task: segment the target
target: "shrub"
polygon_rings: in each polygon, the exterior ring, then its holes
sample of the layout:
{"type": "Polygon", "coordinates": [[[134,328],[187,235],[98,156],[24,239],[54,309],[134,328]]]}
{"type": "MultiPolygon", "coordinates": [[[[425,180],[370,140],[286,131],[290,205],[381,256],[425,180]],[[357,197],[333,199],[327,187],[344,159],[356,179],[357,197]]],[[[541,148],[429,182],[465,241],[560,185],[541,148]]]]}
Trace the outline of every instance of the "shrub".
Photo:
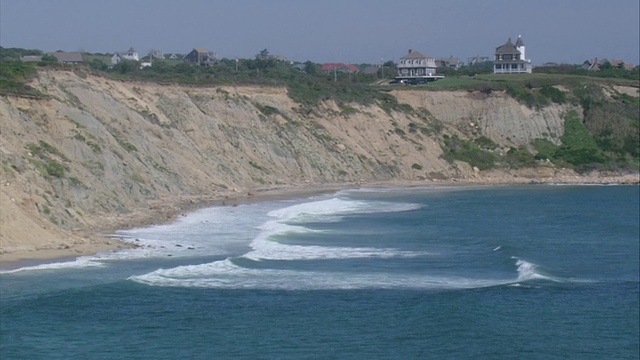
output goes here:
{"type": "Polygon", "coordinates": [[[564,134],[561,139],[562,143],[558,148],[554,156],[554,160],[561,160],[578,167],[583,167],[586,165],[603,162],[606,160],[602,154],[595,140],[580,119],[579,115],[573,109],[565,117],[564,130],[564,134]]]}
{"type": "Polygon", "coordinates": [[[499,146],[498,144],[489,138],[483,135],[477,138],[473,141],[476,144],[481,148],[488,150],[492,150],[498,148],[499,146]]]}
{"type": "Polygon", "coordinates": [[[532,143],[533,147],[536,149],[537,153],[534,158],[538,160],[553,159],[554,155],[557,150],[557,146],[550,141],[546,139],[535,139],[532,143]]]}
{"type": "Polygon", "coordinates": [[[498,158],[496,154],[482,149],[476,144],[470,141],[462,140],[456,135],[452,136],[454,137],[444,136],[443,157],[444,159],[450,162],[457,160],[465,162],[482,170],[489,169],[495,167],[495,163],[498,158]]]}
{"type": "Polygon", "coordinates": [[[540,90],[540,94],[548,98],[553,102],[555,103],[562,104],[566,102],[567,100],[567,96],[565,92],[554,87],[550,86],[543,86],[540,90]]]}
{"type": "Polygon", "coordinates": [[[532,167],[536,166],[535,158],[525,147],[521,147],[517,148],[511,147],[507,152],[505,158],[506,163],[511,167],[514,168],[532,167]]]}

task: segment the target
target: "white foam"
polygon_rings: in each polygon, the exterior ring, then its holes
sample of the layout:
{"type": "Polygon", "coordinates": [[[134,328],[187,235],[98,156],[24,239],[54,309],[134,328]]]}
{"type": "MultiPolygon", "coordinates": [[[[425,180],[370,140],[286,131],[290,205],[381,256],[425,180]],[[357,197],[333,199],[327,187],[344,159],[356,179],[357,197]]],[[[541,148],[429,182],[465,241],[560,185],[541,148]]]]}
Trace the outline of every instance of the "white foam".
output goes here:
{"type": "Polygon", "coordinates": [[[536,264],[520,259],[516,257],[512,257],[512,259],[516,259],[516,263],[518,275],[518,282],[524,281],[535,280],[548,280],[557,282],[561,281],[559,279],[554,277],[542,274],[538,269],[539,268],[536,264]]]}
{"type": "Polygon", "coordinates": [[[129,277],[131,281],[154,286],[239,289],[313,290],[340,289],[362,289],[366,288],[389,289],[464,289],[486,287],[504,284],[504,280],[484,279],[472,279],[456,277],[443,277],[413,274],[365,273],[353,273],[285,270],[273,269],[252,269],[239,266],[229,259],[201,265],[184,266],[171,269],[160,269],[144,275],[129,277]]]}
{"type": "MultiPolygon", "coordinates": [[[[530,288],[522,283],[534,280],[561,281],[556,278],[538,273],[538,265],[515,257],[518,275],[516,279],[502,278],[492,278],[482,279],[454,276],[434,276],[429,274],[373,272],[339,272],[260,268],[260,262],[255,262],[256,267],[251,267],[251,259],[246,259],[248,267],[237,265],[238,260],[227,259],[206,264],[183,266],[170,269],[160,269],[144,275],[131,277],[129,279],[136,282],[154,286],[241,289],[315,290],[340,289],[363,289],[367,288],[384,289],[468,289],[503,286],[530,288]]],[[[378,256],[377,252],[370,255],[378,256]]]]}
{"type": "Polygon", "coordinates": [[[39,271],[50,270],[69,269],[73,269],[91,267],[100,267],[105,265],[98,261],[97,262],[95,257],[84,256],[75,259],[71,261],[67,261],[48,263],[40,264],[32,266],[28,266],[16,269],[6,270],[0,270],[0,274],[7,274],[20,272],[25,271],[39,271]]]}
{"type": "Polygon", "coordinates": [[[302,221],[324,220],[336,221],[336,217],[353,214],[408,211],[418,209],[421,205],[406,203],[372,202],[334,198],[330,199],[309,202],[295,205],[269,212],[269,216],[276,219],[264,223],[260,228],[262,232],[249,244],[253,250],[243,256],[253,260],[304,260],[327,259],[368,258],[412,257],[428,255],[424,252],[401,251],[389,248],[357,247],[336,247],[305,245],[292,245],[279,243],[273,240],[275,236],[282,235],[304,234],[318,231],[290,224],[302,221]]]}

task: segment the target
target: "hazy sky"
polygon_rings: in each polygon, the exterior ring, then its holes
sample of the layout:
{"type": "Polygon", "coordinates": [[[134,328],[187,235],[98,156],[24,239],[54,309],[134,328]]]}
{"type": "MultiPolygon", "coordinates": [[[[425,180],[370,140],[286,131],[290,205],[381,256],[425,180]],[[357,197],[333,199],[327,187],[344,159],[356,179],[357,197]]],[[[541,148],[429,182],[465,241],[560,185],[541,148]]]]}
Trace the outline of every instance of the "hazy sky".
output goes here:
{"type": "Polygon", "coordinates": [[[34,48],[46,51],[64,50],[109,53],[134,48],[145,56],[151,48],[167,52],[187,53],[196,46],[217,52],[219,57],[236,58],[252,58],[265,47],[272,54],[281,54],[296,61],[370,63],[399,59],[409,48],[437,57],[457,56],[466,62],[468,57],[476,55],[493,57],[494,50],[510,37],[514,40],[521,34],[526,46],[526,56],[536,65],[548,62],[582,63],[586,59],[598,58],[621,59],[634,64],[639,64],[640,0],[358,0],[55,0],[0,0],[0,45],[4,47],[34,48]]]}

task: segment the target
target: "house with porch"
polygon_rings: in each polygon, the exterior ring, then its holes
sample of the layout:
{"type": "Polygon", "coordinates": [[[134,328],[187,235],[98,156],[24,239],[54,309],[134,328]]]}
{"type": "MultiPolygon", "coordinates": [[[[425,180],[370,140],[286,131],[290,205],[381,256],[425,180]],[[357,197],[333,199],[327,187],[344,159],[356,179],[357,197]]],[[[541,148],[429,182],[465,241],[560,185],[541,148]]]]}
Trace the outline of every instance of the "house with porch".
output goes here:
{"type": "Polygon", "coordinates": [[[494,74],[513,74],[532,73],[532,67],[531,60],[525,58],[525,46],[520,35],[514,45],[509,37],[506,43],[496,48],[494,62],[494,74]]]}
{"type": "Polygon", "coordinates": [[[397,64],[397,73],[396,80],[401,82],[416,83],[425,83],[429,81],[434,81],[445,77],[444,76],[435,74],[437,66],[435,57],[425,55],[420,52],[409,49],[407,54],[400,58],[397,64]]]}

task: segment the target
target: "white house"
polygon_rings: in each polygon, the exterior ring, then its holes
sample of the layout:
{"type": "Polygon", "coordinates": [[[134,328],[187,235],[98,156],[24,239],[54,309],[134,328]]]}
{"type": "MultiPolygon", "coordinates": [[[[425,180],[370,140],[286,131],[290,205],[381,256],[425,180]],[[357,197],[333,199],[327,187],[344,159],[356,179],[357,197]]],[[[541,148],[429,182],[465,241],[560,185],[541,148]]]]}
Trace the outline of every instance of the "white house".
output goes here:
{"type": "Polygon", "coordinates": [[[423,82],[436,80],[444,77],[445,76],[435,74],[437,66],[435,57],[428,56],[420,52],[409,49],[407,54],[405,56],[401,57],[397,65],[398,72],[396,78],[398,80],[407,80],[411,82],[423,82]]]}
{"type": "Polygon", "coordinates": [[[111,61],[112,65],[115,65],[119,63],[124,60],[128,60],[139,61],[139,57],[137,51],[131,47],[128,51],[124,52],[118,52],[113,55],[111,61]]]}
{"type": "Polygon", "coordinates": [[[494,62],[494,74],[507,74],[528,73],[532,73],[532,67],[531,60],[525,58],[525,46],[520,35],[515,45],[512,43],[511,38],[504,44],[496,48],[494,62]]]}

